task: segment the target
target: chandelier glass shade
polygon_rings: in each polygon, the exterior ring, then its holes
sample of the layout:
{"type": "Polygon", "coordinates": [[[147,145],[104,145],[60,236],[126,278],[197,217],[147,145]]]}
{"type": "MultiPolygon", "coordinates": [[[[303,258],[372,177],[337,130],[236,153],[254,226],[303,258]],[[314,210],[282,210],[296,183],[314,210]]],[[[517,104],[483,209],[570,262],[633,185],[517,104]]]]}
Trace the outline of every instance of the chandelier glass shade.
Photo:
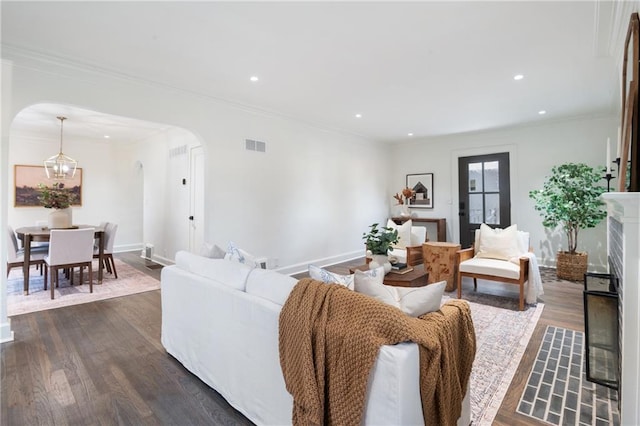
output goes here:
{"type": "Polygon", "coordinates": [[[63,123],[66,117],[57,116],[61,123],[60,138],[60,146],[59,153],[51,157],[44,161],[44,165],[47,178],[57,180],[62,180],[74,177],[77,165],[77,161],[63,154],[62,150],[63,138],[63,123]]]}

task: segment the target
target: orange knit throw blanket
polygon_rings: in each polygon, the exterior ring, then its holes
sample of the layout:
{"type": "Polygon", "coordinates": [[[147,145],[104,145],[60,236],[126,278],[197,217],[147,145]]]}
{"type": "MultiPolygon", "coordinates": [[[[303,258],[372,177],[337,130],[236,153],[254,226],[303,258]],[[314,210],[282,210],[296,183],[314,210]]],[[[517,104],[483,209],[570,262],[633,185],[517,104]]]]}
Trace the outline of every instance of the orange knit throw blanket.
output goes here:
{"type": "Polygon", "coordinates": [[[408,341],[418,343],[420,352],[420,388],[425,425],[455,425],[460,415],[476,349],[475,334],[468,304],[459,300],[449,301],[438,311],[414,319],[400,310],[337,284],[327,284],[307,278],[299,281],[283,307],[279,320],[279,341],[280,361],[287,389],[294,399],[292,418],[294,425],[361,425],[368,379],[380,347],[408,341]]]}

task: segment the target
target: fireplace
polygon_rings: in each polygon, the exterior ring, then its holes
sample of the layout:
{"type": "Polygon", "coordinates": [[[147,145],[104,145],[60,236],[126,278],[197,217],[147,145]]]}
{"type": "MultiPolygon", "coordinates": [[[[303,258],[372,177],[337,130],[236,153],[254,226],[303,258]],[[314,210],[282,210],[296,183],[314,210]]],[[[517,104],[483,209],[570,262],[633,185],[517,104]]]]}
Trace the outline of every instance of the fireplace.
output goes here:
{"type": "Polygon", "coordinates": [[[620,424],[640,425],[640,355],[640,309],[640,246],[640,192],[629,192],[617,193],[609,192],[602,196],[607,205],[608,213],[608,226],[607,239],[608,255],[611,275],[617,279],[617,283],[619,342],[620,353],[619,364],[620,371],[618,389],[618,394],[620,413],[620,424]]]}

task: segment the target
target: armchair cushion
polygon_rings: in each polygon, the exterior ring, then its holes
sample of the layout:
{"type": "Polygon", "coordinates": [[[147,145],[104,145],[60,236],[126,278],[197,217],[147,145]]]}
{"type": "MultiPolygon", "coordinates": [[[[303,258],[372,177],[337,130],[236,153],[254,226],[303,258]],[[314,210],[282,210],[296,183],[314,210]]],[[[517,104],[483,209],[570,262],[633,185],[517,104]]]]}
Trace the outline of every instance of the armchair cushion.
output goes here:
{"type": "Polygon", "coordinates": [[[480,274],[488,275],[518,280],[520,272],[520,266],[511,262],[496,259],[475,257],[460,263],[459,270],[461,273],[480,274]]]}

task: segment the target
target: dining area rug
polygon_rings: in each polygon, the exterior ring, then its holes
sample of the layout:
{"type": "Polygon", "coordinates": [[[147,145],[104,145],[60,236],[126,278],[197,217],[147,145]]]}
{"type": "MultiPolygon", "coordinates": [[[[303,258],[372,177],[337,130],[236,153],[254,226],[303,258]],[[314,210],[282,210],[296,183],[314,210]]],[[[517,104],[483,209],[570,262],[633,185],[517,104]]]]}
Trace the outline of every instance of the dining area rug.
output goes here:
{"type": "MultiPolygon", "coordinates": [[[[71,286],[67,280],[61,278],[60,286],[54,290],[54,299],[52,300],[49,286],[44,291],[44,277],[34,269],[31,270],[29,284],[29,295],[23,295],[23,274],[20,268],[11,269],[7,282],[7,313],[9,317],[22,314],[101,300],[160,289],[160,281],[139,271],[127,264],[116,258],[115,261],[118,274],[117,280],[112,274],[103,271],[103,284],[97,284],[97,271],[98,263],[94,260],[93,269],[93,293],[90,293],[89,285],[85,278],[85,284],[71,286]]],[[[76,271],[76,283],[79,281],[76,271]]]]}
{"type": "MultiPolygon", "coordinates": [[[[544,308],[544,303],[539,303],[535,306],[526,306],[525,311],[519,311],[517,299],[477,293],[470,293],[463,298],[469,302],[476,335],[476,356],[473,364],[470,381],[471,417],[472,425],[491,425],[498,411],[544,308]]],[[[443,302],[453,297],[444,295],[443,302]]]]}

